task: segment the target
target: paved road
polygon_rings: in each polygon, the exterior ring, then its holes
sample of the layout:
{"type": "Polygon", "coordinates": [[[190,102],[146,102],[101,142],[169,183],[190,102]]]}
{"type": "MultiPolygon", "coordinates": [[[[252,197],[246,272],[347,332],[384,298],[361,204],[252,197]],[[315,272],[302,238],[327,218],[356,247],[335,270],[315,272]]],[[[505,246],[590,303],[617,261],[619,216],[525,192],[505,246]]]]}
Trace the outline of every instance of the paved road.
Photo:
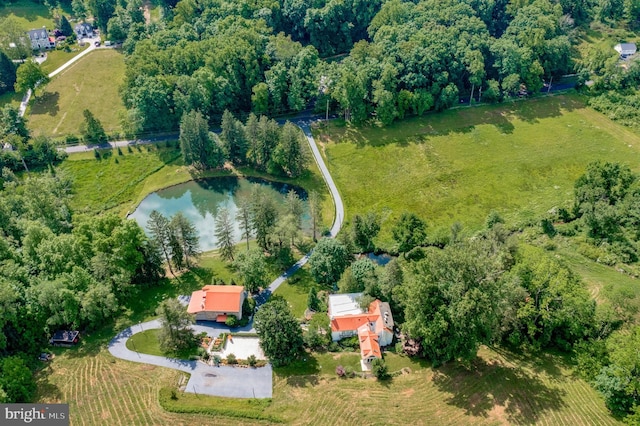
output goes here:
{"type": "MultiPolygon", "coordinates": [[[[213,367],[198,361],[190,361],[138,353],[127,349],[126,342],[131,336],[145,330],[160,328],[160,320],[154,320],[127,328],[117,335],[110,341],[108,349],[113,356],[134,362],[144,363],[178,370],[191,374],[185,390],[186,392],[218,396],[240,398],[272,398],[272,368],[270,364],[264,367],[255,369],[249,368],[223,366],[213,367]]],[[[229,331],[228,327],[213,323],[194,324],[193,328],[197,332],[206,331],[210,336],[215,337],[222,331],[229,331]]]]}

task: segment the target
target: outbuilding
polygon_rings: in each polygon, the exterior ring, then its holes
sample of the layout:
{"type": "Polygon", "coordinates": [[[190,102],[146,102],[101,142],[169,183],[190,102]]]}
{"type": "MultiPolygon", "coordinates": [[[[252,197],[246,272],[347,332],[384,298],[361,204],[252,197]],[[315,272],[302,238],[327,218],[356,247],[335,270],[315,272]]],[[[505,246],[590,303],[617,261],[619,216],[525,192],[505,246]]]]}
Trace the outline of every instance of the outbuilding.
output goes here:
{"type": "Polygon", "coordinates": [[[71,346],[76,344],[79,340],[79,331],[57,330],[53,335],[50,340],[50,344],[57,346],[71,346]]]}
{"type": "Polygon", "coordinates": [[[614,48],[620,55],[621,57],[625,57],[630,56],[635,54],[637,50],[636,44],[634,43],[618,43],[614,48]]]}

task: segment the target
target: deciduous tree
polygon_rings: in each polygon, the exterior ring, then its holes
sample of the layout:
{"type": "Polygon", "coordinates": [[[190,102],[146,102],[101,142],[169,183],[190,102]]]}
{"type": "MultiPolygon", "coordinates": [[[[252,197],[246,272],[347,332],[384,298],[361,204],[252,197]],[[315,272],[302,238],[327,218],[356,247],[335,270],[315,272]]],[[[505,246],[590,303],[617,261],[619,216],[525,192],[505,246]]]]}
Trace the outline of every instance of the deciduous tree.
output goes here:
{"type": "Polygon", "coordinates": [[[291,312],[286,300],[272,296],[271,300],[262,306],[255,315],[254,320],[254,325],[260,339],[260,344],[265,354],[274,366],[283,366],[292,362],[302,350],[303,346],[303,338],[302,331],[298,322],[291,312]]]}
{"type": "Polygon", "coordinates": [[[35,89],[39,84],[45,84],[49,81],[49,77],[35,61],[30,60],[19,65],[16,74],[16,83],[14,85],[16,92],[24,93],[31,90],[35,99],[36,96],[35,89]]]}
{"type": "Polygon", "coordinates": [[[350,255],[343,244],[333,239],[325,237],[319,240],[309,259],[310,271],[313,278],[319,283],[325,285],[332,285],[336,283],[348,265],[350,260],[350,255]]]}

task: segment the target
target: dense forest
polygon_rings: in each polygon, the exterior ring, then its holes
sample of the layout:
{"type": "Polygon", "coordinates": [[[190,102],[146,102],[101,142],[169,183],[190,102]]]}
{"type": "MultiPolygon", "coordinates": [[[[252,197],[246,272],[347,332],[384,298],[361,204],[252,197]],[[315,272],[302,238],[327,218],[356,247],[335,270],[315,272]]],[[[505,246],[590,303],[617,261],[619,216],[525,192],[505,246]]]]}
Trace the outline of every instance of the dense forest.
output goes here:
{"type": "Polygon", "coordinates": [[[162,25],[143,28],[133,20],[117,16],[108,21],[129,22],[129,29],[111,35],[121,37],[126,31],[127,72],[122,94],[129,111],[130,125],[138,129],[157,130],[175,127],[183,113],[196,109],[214,120],[219,120],[224,110],[275,114],[306,109],[314,99],[322,107],[327,102],[353,122],[362,122],[374,114],[385,124],[410,113],[420,114],[432,109],[441,110],[456,104],[461,96],[494,101],[523,91],[538,92],[545,81],[573,70],[570,35],[574,24],[560,5],[541,0],[518,6],[496,3],[441,1],[403,2],[397,0],[384,2],[256,3],[197,2],[186,0],[178,3],[162,25]]]}

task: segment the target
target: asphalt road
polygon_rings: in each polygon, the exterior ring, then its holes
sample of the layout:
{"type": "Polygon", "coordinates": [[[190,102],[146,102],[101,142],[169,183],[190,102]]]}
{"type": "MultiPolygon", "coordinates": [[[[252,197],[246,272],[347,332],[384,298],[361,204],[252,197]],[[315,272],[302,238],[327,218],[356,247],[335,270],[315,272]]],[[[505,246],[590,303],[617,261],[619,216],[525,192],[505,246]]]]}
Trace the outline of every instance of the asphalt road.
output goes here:
{"type": "MultiPolygon", "coordinates": [[[[160,328],[160,320],[154,320],[130,327],[122,331],[111,340],[108,347],[110,353],[115,357],[129,361],[149,364],[179,370],[191,375],[184,391],[192,393],[237,398],[272,398],[272,368],[270,364],[260,368],[248,368],[224,366],[216,367],[208,365],[200,361],[190,361],[145,354],[129,350],[126,346],[126,341],[132,336],[145,330],[160,328]]],[[[215,338],[223,331],[229,332],[229,328],[218,323],[197,323],[192,327],[198,333],[203,331],[215,338]]]]}

